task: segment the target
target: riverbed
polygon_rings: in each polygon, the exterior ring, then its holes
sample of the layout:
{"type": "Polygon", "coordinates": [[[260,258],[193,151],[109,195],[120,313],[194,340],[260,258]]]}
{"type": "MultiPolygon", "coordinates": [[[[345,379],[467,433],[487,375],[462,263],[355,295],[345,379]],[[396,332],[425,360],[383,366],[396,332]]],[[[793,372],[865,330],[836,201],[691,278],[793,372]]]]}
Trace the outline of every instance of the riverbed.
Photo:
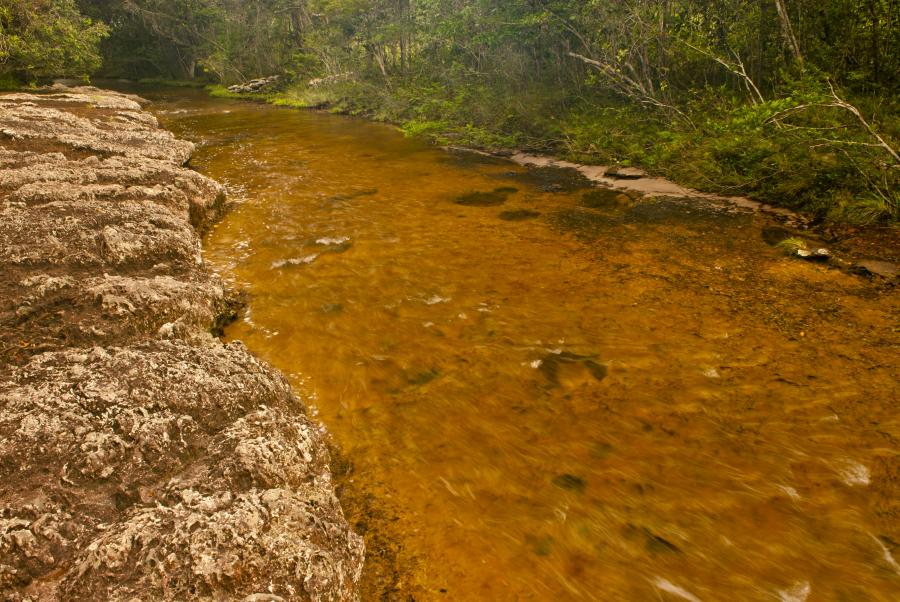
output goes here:
{"type": "Polygon", "coordinates": [[[225,333],[284,372],[332,436],[344,512],[368,544],[364,600],[896,600],[900,591],[900,333],[897,289],[823,265],[790,258],[770,241],[777,227],[765,216],[726,205],[603,191],[572,171],[528,168],[502,160],[442,150],[383,126],[352,118],[208,98],[197,91],[146,92],[165,127],[199,144],[192,166],[226,185],[235,207],[204,241],[204,257],[226,281],[248,293],[247,310],[225,333]]]}

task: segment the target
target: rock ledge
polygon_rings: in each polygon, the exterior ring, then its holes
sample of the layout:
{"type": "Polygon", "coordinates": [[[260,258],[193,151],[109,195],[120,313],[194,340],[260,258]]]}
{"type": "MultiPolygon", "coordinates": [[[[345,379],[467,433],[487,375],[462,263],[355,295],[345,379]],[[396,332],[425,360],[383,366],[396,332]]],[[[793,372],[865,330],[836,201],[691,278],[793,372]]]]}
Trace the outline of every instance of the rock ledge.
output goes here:
{"type": "Polygon", "coordinates": [[[90,88],[56,88],[44,94],[0,94],[0,388],[0,601],[19,601],[355,600],[363,562],[363,540],[350,530],[334,493],[323,434],[280,374],[256,359],[239,343],[224,345],[210,334],[235,307],[226,289],[203,267],[198,232],[220,217],[224,195],[221,185],[184,167],[194,147],[162,130],[137,97],[90,88]]]}

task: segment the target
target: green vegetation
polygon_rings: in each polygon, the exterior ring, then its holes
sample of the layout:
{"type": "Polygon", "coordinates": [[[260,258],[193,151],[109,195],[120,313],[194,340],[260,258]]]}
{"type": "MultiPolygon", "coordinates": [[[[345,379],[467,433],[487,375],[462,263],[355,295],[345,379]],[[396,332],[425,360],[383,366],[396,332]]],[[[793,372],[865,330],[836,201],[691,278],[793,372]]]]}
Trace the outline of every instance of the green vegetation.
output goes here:
{"type": "Polygon", "coordinates": [[[795,255],[799,250],[803,250],[807,248],[807,242],[797,237],[792,237],[783,240],[776,245],[780,249],[786,254],[791,256],[795,255]]]}
{"type": "Polygon", "coordinates": [[[94,22],[80,13],[74,0],[0,0],[0,87],[11,88],[31,82],[38,77],[51,76],[84,76],[100,67],[101,59],[97,46],[108,33],[108,28],[102,23],[94,22]]]}
{"type": "MultiPolygon", "coordinates": [[[[640,166],[702,190],[749,196],[837,220],[866,223],[900,221],[900,0],[576,0],[200,0],[79,0],[82,12],[95,20],[79,22],[92,33],[75,45],[74,54],[87,57],[102,36],[101,20],[111,25],[111,35],[102,42],[103,74],[116,77],[191,80],[213,85],[212,94],[232,97],[225,85],[261,76],[282,75],[283,89],[255,97],[286,106],[325,108],[397,123],[410,135],[427,136],[445,144],[524,149],[558,154],[580,161],[640,166]]],[[[3,31],[20,37],[26,20],[3,17],[3,31]]],[[[46,4],[72,7],[68,0],[42,0],[46,4]]],[[[87,71],[91,61],[66,62],[87,71]]]]}

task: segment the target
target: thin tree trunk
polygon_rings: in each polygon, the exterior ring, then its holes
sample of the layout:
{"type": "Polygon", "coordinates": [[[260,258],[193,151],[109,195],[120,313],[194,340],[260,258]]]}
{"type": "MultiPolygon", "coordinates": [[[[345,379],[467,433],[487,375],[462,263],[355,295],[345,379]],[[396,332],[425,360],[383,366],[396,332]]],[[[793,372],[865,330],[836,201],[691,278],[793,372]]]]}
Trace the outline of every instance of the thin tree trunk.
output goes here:
{"type": "Polygon", "coordinates": [[[876,0],[868,0],[870,16],[872,22],[870,43],[871,47],[873,78],[875,82],[880,83],[881,75],[880,44],[879,17],[879,12],[876,0]]]}
{"type": "Polygon", "coordinates": [[[803,63],[803,56],[797,38],[796,38],[784,0],[774,0],[775,4],[781,24],[782,32],[786,43],[790,49],[794,58],[797,63],[803,63]]]}

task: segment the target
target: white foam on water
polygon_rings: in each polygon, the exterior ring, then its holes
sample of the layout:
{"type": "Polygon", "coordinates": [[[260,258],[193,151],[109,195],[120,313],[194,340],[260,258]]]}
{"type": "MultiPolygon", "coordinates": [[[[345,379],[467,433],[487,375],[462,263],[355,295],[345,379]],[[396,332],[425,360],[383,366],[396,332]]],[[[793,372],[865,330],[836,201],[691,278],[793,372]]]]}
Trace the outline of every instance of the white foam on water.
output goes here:
{"type": "Polygon", "coordinates": [[[663,578],[658,577],[653,581],[653,585],[658,589],[679,597],[690,602],[702,602],[699,598],[682,588],[663,578]]]}
{"type": "Polygon", "coordinates": [[[338,245],[343,244],[350,241],[350,237],[345,237],[331,238],[327,237],[325,238],[321,238],[316,241],[316,244],[321,245],[327,246],[338,245]]]}
{"type": "Polygon", "coordinates": [[[295,258],[284,260],[277,260],[271,264],[272,269],[279,269],[289,265],[307,265],[313,263],[319,257],[318,253],[300,258],[295,258]]]}
{"type": "Polygon", "coordinates": [[[870,483],[870,473],[867,467],[855,461],[846,461],[843,466],[839,471],[839,474],[844,483],[850,486],[868,486],[870,483]]]}
{"type": "Polygon", "coordinates": [[[811,586],[809,582],[804,581],[795,583],[789,588],[785,590],[779,590],[778,594],[780,602],[806,602],[811,593],[811,586]]]}
{"type": "Polygon", "coordinates": [[[720,374],[717,370],[713,368],[710,368],[705,370],[704,371],[703,373],[706,378],[716,379],[720,378],[720,374]]]}
{"type": "Polygon", "coordinates": [[[878,537],[870,534],[870,537],[876,542],[882,553],[883,560],[900,576],[900,565],[892,555],[891,552],[878,537]]]}
{"type": "Polygon", "coordinates": [[[433,295],[433,296],[425,300],[425,303],[430,306],[451,301],[451,298],[447,298],[437,295],[433,295]]]}
{"type": "Polygon", "coordinates": [[[785,486],[779,485],[778,488],[788,495],[791,499],[795,501],[800,501],[801,497],[795,488],[789,486],[785,486]]]}

